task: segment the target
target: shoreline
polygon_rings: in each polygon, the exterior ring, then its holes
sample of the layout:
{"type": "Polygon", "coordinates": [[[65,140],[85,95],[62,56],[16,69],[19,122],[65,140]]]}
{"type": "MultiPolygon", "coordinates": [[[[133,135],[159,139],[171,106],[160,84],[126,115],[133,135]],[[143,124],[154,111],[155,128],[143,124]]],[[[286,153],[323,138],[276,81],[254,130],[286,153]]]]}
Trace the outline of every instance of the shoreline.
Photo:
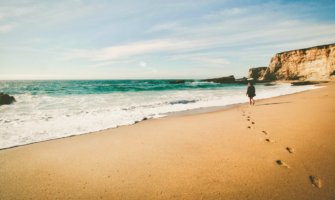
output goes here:
{"type": "Polygon", "coordinates": [[[2,174],[0,180],[0,199],[98,199],[259,199],[335,199],[335,175],[332,171],[335,167],[335,138],[333,134],[333,122],[335,118],[335,84],[331,83],[322,88],[257,101],[255,107],[244,104],[220,111],[190,115],[168,117],[144,121],[131,126],[123,126],[116,129],[112,129],[23,146],[0,151],[0,170],[2,174]]]}
{"type": "MultiPolygon", "coordinates": [[[[140,121],[137,121],[132,124],[125,125],[121,125],[116,127],[103,129],[95,131],[80,134],[76,134],[62,137],[56,138],[40,141],[19,145],[9,147],[1,148],[0,151],[5,150],[21,147],[32,145],[40,143],[53,141],[56,140],[60,140],[73,137],[97,133],[105,131],[108,131],[123,127],[133,126],[134,125],[145,121],[156,120],[167,118],[179,117],[184,116],[189,116],[203,114],[222,111],[233,108],[236,106],[247,104],[248,103],[239,103],[237,104],[233,104],[225,106],[217,106],[201,108],[197,108],[188,110],[174,112],[164,113],[165,116],[154,118],[145,119],[140,121]]],[[[275,97],[269,97],[272,98],[277,98],[275,97]]],[[[301,91],[304,92],[306,91],[301,91]]],[[[286,95],[281,95],[284,96],[286,95]]]]}
{"type": "MultiPolygon", "coordinates": [[[[247,102],[244,103],[236,103],[223,106],[217,106],[203,107],[186,110],[171,112],[160,114],[164,116],[153,118],[148,118],[137,121],[131,124],[121,125],[114,127],[104,129],[93,131],[77,134],[70,135],[61,137],[53,138],[46,140],[38,141],[25,144],[12,146],[3,148],[0,148],[0,151],[19,147],[40,143],[56,140],[60,139],[64,139],[83,135],[90,134],[116,129],[121,127],[130,126],[140,123],[144,121],[161,119],[169,117],[187,116],[194,115],[203,114],[222,111],[236,107],[250,104],[247,102]]],[[[256,98],[256,101],[260,101],[289,95],[292,95],[309,91],[322,88],[327,83],[320,83],[316,84],[312,85],[317,87],[322,86],[319,88],[315,88],[297,92],[272,97],[268,97],[257,100],[256,98]]],[[[288,83],[290,82],[281,81],[279,82],[275,82],[275,84],[288,83]]]]}
{"type": "MultiPolygon", "coordinates": [[[[132,126],[139,123],[146,121],[163,119],[166,118],[170,118],[184,116],[189,116],[203,114],[215,112],[222,111],[241,105],[245,104],[247,103],[238,103],[240,104],[235,104],[224,106],[217,106],[202,108],[198,108],[187,110],[174,112],[164,113],[166,115],[161,117],[155,118],[144,119],[140,121],[137,121],[132,124],[126,125],[121,125],[116,127],[103,129],[101,130],[94,131],[80,134],[76,134],[62,137],[56,138],[40,141],[19,145],[9,147],[1,148],[0,151],[5,150],[22,147],[36,144],[41,143],[48,142],[56,140],[60,140],[73,137],[85,135],[89,134],[93,134],[106,131],[110,131],[118,128],[132,126]]],[[[274,98],[276,97],[272,97],[270,98],[274,98]]]]}

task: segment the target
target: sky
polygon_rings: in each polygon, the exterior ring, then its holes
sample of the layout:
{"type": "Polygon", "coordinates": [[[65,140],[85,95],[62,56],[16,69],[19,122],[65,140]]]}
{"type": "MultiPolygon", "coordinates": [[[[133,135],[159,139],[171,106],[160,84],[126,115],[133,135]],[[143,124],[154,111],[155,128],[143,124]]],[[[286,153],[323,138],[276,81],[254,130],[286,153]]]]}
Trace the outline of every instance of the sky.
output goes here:
{"type": "Polygon", "coordinates": [[[19,0],[0,0],[0,80],[38,79],[186,79],[211,78],[232,75],[239,77],[246,76],[249,68],[268,65],[271,58],[274,54],[284,51],[326,44],[335,43],[335,0],[303,0],[299,1],[289,0],[266,1],[256,0],[154,0],[107,0],[103,1],[73,0],[45,0],[41,1],[19,0]]]}

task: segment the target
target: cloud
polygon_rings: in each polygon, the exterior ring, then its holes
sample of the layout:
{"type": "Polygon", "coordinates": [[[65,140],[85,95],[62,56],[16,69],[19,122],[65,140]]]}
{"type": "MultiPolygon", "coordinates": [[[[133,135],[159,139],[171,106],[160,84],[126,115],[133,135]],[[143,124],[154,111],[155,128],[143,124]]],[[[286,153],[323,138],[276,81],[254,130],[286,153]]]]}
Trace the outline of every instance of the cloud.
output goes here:
{"type": "Polygon", "coordinates": [[[22,2],[18,1],[14,2],[9,1],[0,6],[0,20],[2,21],[13,22],[19,26],[30,26],[28,27],[37,26],[53,26],[63,23],[69,23],[71,20],[86,16],[90,14],[95,14],[100,7],[100,4],[93,4],[95,5],[86,4],[80,1],[49,1],[33,2],[35,1],[22,2]]]}
{"type": "Polygon", "coordinates": [[[219,13],[222,15],[235,15],[244,13],[246,10],[245,8],[229,8],[231,9],[226,9],[219,13]]]}
{"type": "Polygon", "coordinates": [[[176,29],[180,29],[180,26],[176,23],[165,23],[161,24],[158,24],[152,27],[145,32],[150,33],[165,31],[176,31],[176,29]]]}
{"type": "Polygon", "coordinates": [[[4,25],[0,25],[0,33],[4,33],[9,32],[15,28],[15,25],[11,24],[8,24],[4,25]]]}
{"type": "Polygon", "coordinates": [[[200,48],[206,45],[207,40],[198,40],[198,41],[171,39],[162,39],[158,40],[150,40],[119,45],[98,49],[92,50],[88,50],[82,49],[72,50],[69,52],[67,54],[68,59],[73,59],[84,58],[88,59],[92,61],[100,61],[115,60],[124,58],[128,58],[133,56],[151,54],[157,54],[163,52],[177,52],[191,50],[195,48],[200,48]]]}
{"type": "Polygon", "coordinates": [[[97,61],[110,60],[127,57],[131,56],[138,55],[155,52],[169,49],[174,48],[174,46],[170,41],[166,40],[150,40],[148,41],[144,41],[126,44],[122,45],[118,45],[100,49],[97,50],[92,52],[89,56],[91,59],[97,61]]]}
{"type": "MultiPolygon", "coordinates": [[[[85,59],[95,62],[101,62],[131,59],[140,56],[156,56],[189,54],[191,52],[206,51],[220,53],[215,57],[208,55],[208,58],[194,56],[185,58],[194,61],[225,65],[235,63],[231,58],[229,62],[225,59],[227,54],[233,54],[240,55],[243,50],[245,54],[251,48],[260,54],[271,54],[288,48],[297,48],[306,47],[310,45],[317,45],[321,42],[328,43],[335,40],[330,38],[335,35],[335,24],[310,20],[290,14],[290,6],[273,3],[262,4],[240,7],[224,8],[215,12],[212,11],[203,15],[193,16],[192,20],[188,19],[182,19],[153,25],[152,27],[143,32],[149,35],[148,39],[138,38],[133,42],[122,43],[102,48],[90,49],[75,49],[68,52],[67,58],[72,59],[85,59]],[[169,33],[162,36],[161,32],[169,33]],[[274,10],[281,10],[275,13],[274,10]],[[271,49],[270,46],[277,47],[271,49]],[[300,44],[295,46],[291,44],[300,44]]],[[[295,4],[291,7],[296,8],[295,4]]]]}
{"type": "Polygon", "coordinates": [[[11,20],[25,17],[35,14],[41,10],[40,6],[36,5],[38,4],[34,4],[32,5],[6,5],[8,6],[4,5],[0,8],[1,13],[0,20],[4,20],[9,19],[11,20]]]}
{"type": "Polygon", "coordinates": [[[218,58],[204,57],[192,57],[194,58],[190,58],[193,60],[202,62],[211,64],[222,65],[224,66],[230,64],[230,62],[226,59],[222,58],[218,58]]]}
{"type": "MultiPolygon", "coordinates": [[[[145,1],[129,3],[127,0],[120,3],[107,1],[96,3],[81,0],[33,3],[29,1],[22,3],[17,3],[4,2],[0,9],[0,33],[28,30],[26,34],[21,34],[17,37],[8,37],[0,48],[5,49],[13,55],[20,55],[28,57],[37,57],[33,55],[46,55],[47,59],[59,61],[70,66],[92,67],[98,69],[135,69],[146,72],[150,69],[154,70],[153,66],[159,69],[161,73],[168,68],[180,71],[199,66],[212,67],[218,69],[222,67],[228,68],[237,66],[236,70],[244,71],[250,65],[265,65],[274,53],[290,49],[301,48],[316,45],[335,42],[335,28],[334,19],[323,20],[322,9],[310,6],[310,2],[296,3],[282,3],[278,1],[251,3],[212,1],[205,1],[195,4],[191,1],[168,1],[163,4],[145,1]],[[42,39],[33,41],[37,36],[42,39]]],[[[14,63],[3,55],[2,63],[14,63]]],[[[31,66],[37,63],[35,59],[31,66]]]]}
{"type": "MultiPolygon", "coordinates": [[[[308,44],[315,43],[315,45],[319,44],[321,38],[325,39],[326,35],[335,36],[335,25],[331,24],[312,23],[308,23],[297,20],[287,20],[267,22],[266,20],[257,17],[251,18],[245,19],[239,19],[232,22],[220,22],[220,24],[199,25],[189,28],[187,32],[177,32],[168,37],[152,40],[146,40],[107,47],[93,50],[81,49],[73,50],[67,53],[68,58],[72,59],[76,59],[80,58],[98,62],[125,59],[129,59],[136,56],[160,55],[161,53],[170,54],[180,54],[205,50],[227,52],[236,51],[237,47],[241,52],[243,48],[257,47],[261,49],[262,47],[273,46],[281,47],[285,50],[285,46],[290,46],[293,42],[297,44],[308,44]],[[223,27],[230,27],[232,23],[237,27],[233,27],[233,33],[223,27]]],[[[209,59],[203,58],[194,58],[190,59],[215,64],[230,64],[225,60],[218,57],[209,59]]],[[[324,43],[332,41],[331,37],[324,41],[324,43]]],[[[221,57],[226,56],[222,53],[221,57]]],[[[298,45],[299,48],[304,46],[298,45]]]]}
{"type": "Polygon", "coordinates": [[[200,63],[201,65],[217,67],[219,66],[221,67],[225,67],[231,64],[231,62],[227,59],[223,57],[222,53],[215,52],[199,53],[189,52],[191,53],[179,54],[173,55],[168,57],[169,60],[174,61],[182,60],[185,61],[195,61],[196,63],[200,63]]]}
{"type": "Polygon", "coordinates": [[[236,15],[240,15],[246,13],[248,10],[248,8],[244,8],[234,7],[235,8],[230,8],[224,9],[220,11],[211,13],[204,16],[205,19],[210,19],[222,17],[236,17],[236,15]]]}

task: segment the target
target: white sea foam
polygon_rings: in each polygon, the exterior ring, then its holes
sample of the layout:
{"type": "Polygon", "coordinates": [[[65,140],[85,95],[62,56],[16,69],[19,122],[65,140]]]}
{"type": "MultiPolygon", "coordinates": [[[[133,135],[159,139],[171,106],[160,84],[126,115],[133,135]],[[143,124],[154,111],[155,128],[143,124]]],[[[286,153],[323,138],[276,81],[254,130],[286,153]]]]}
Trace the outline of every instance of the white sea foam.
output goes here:
{"type": "MultiPolygon", "coordinates": [[[[47,140],[86,133],[124,125],[129,125],[144,118],[156,118],[164,116],[168,113],[193,109],[217,106],[224,106],[233,104],[244,103],[248,101],[245,95],[245,87],[229,87],[212,90],[191,90],[169,91],[124,92],[107,94],[54,96],[42,95],[29,95],[25,94],[16,96],[17,102],[12,105],[0,106],[0,149],[20,145],[47,140]]],[[[273,86],[256,86],[257,90],[257,99],[260,99],[294,93],[306,90],[319,88],[315,86],[291,86],[287,83],[273,86]]]]}

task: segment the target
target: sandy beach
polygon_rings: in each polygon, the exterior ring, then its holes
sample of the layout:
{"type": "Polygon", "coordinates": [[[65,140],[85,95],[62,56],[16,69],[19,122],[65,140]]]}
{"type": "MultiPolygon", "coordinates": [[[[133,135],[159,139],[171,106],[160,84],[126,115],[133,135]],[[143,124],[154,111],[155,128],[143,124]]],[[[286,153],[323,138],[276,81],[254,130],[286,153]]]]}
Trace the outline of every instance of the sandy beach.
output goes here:
{"type": "Polygon", "coordinates": [[[136,124],[84,135],[48,141],[0,151],[0,199],[169,199],[292,199],[335,199],[335,134],[334,130],[335,114],[335,84],[331,83],[322,88],[291,95],[256,101],[255,107],[245,104],[214,112],[164,118],[144,121],[136,124]]]}

